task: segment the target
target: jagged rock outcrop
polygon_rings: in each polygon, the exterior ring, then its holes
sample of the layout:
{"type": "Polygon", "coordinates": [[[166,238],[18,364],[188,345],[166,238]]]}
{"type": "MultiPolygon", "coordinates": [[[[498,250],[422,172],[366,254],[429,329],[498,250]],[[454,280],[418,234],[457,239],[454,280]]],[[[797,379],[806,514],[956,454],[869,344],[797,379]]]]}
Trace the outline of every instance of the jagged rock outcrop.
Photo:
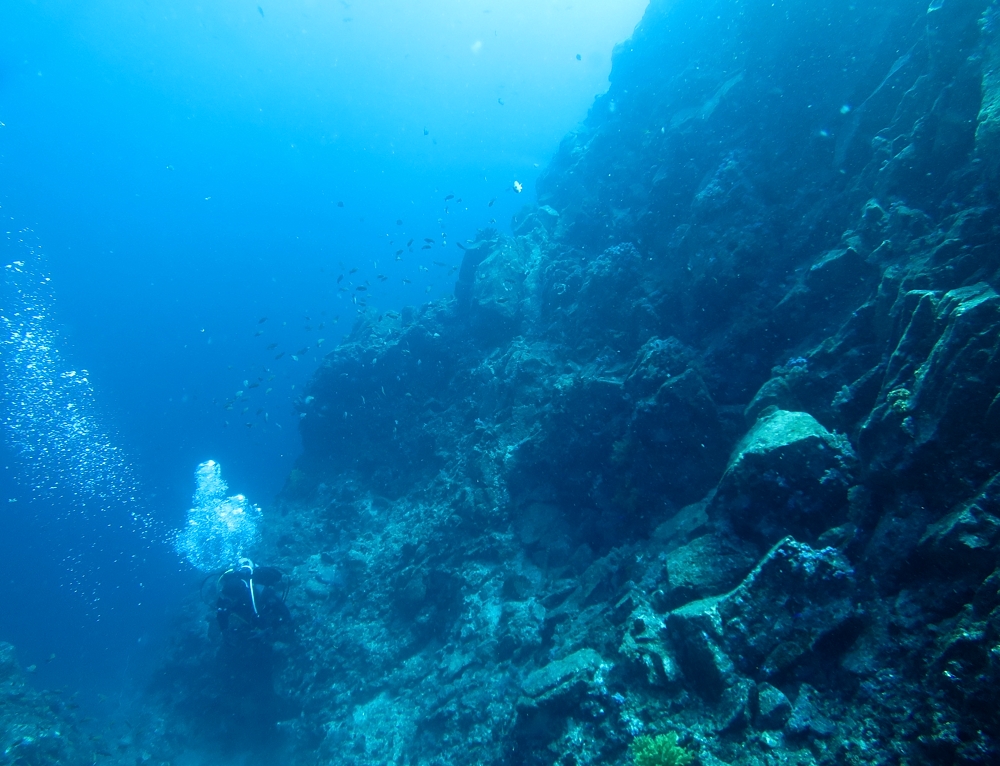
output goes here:
{"type": "Polygon", "coordinates": [[[763,411],[753,426],[737,445],[710,505],[711,512],[733,528],[742,539],[770,544],[789,533],[801,539],[814,539],[827,530],[847,521],[847,492],[851,482],[854,454],[847,439],[830,433],[808,413],[780,410],[772,407],[763,411]]]}
{"type": "Polygon", "coordinates": [[[703,763],[975,764],[1000,759],[1000,722],[989,694],[996,682],[998,543],[1000,257],[997,201],[998,7],[985,0],[899,0],[875,5],[653,0],[634,36],[616,53],[611,88],[559,150],[540,183],[539,206],[518,216],[513,237],[486,230],[467,248],[453,298],[399,314],[363,314],[347,341],[325,357],[302,402],[304,454],[270,521],[269,555],[296,579],[289,600],[298,625],[296,641],[276,648],[275,684],[286,706],[274,722],[284,762],[332,763],[623,764],[634,736],[674,730],[703,763]]]}

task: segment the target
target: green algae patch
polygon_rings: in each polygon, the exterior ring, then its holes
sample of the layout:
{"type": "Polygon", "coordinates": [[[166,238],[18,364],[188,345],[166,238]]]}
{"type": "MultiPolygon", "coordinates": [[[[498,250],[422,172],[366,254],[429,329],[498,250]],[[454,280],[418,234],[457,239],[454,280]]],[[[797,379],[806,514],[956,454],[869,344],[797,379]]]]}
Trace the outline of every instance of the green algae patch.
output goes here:
{"type": "Polygon", "coordinates": [[[685,766],[694,762],[695,756],[682,747],[677,743],[678,737],[675,731],[653,736],[646,735],[638,737],[630,744],[630,752],[636,766],[685,766]]]}

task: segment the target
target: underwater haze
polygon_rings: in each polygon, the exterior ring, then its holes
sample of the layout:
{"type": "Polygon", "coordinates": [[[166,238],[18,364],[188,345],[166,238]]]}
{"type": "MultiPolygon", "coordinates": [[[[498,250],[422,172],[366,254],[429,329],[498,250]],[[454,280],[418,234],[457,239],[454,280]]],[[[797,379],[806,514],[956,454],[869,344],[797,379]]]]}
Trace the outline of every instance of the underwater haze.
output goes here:
{"type": "MultiPolygon", "coordinates": [[[[159,624],[165,609],[188,584],[167,537],[191,503],[193,467],[211,457],[223,462],[231,482],[264,506],[279,491],[300,449],[295,402],[322,355],[348,333],[360,308],[397,310],[451,293],[463,243],[485,225],[507,229],[563,135],[584,117],[595,95],[607,89],[613,46],[629,36],[646,3],[558,2],[225,2],[10,2],[0,9],[0,206],[6,224],[5,264],[20,261],[46,284],[44,330],[54,334],[53,375],[83,370],[91,424],[69,440],[65,422],[36,423],[20,445],[8,437],[3,484],[3,578],[9,607],[0,612],[0,636],[14,641],[45,683],[98,678],[159,624]],[[117,452],[114,462],[91,467],[104,495],[128,486],[129,502],[88,502],[71,487],[50,491],[54,473],[80,474],[70,458],[103,439],[117,452]],[[50,440],[61,444],[62,462],[44,467],[26,447],[50,440]]],[[[24,361],[8,357],[6,405],[30,421],[73,402],[76,392],[42,393],[19,373],[24,361]]]]}
{"type": "Polygon", "coordinates": [[[440,2],[359,0],[79,3],[6,1],[0,8],[0,457],[0,766],[708,766],[964,766],[1000,760],[1000,0],[717,0],[440,2]]]}

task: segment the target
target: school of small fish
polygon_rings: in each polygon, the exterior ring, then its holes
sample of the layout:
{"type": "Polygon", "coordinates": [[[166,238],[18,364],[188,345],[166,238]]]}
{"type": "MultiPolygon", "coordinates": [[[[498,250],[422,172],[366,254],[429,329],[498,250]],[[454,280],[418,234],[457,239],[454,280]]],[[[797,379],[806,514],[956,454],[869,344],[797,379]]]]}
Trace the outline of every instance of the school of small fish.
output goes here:
{"type": "MultiPolygon", "coordinates": [[[[267,357],[258,367],[254,377],[244,378],[231,396],[212,402],[221,406],[224,412],[223,427],[231,426],[229,418],[238,419],[249,432],[264,430],[271,421],[269,406],[279,402],[270,396],[274,390],[273,384],[284,369],[279,364],[293,364],[307,360],[317,364],[325,338],[319,337],[295,350],[284,348],[281,340],[269,340],[268,334],[287,336],[291,326],[300,325],[302,333],[311,333],[314,328],[313,321],[307,313],[300,322],[269,322],[269,316],[259,316],[251,334],[254,339],[261,338],[262,351],[267,357]],[[263,393],[253,392],[262,387],[263,393]]],[[[331,285],[334,300],[349,301],[358,316],[368,313],[376,284],[364,276],[367,269],[364,265],[348,265],[340,261],[331,285]]],[[[396,245],[396,239],[390,232],[386,234],[394,262],[405,262],[407,254],[414,255],[416,242],[420,252],[448,248],[448,238],[443,217],[437,219],[439,240],[432,236],[407,237],[405,244],[396,245]]],[[[416,263],[416,272],[433,278],[454,276],[460,267],[460,256],[457,263],[446,260],[431,260],[429,264],[416,263]]],[[[342,315],[323,310],[314,329],[321,332],[339,324],[342,315]]],[[[462,198],[450,192],[443,197],[443,215],[451,215],[452,207],[464,204],[462,198]]],[[[394,311],[383,311],[372,317],[376,323],[401,320],[400,314],[394,311]]],[[[312,396],[298,400],[299,418],[307,417],[312,396]]],[[[505,190],[520,194],[525,187],[515,179],[505,190]]],[[[373,273],[379,285],[390,281],[390,277],[383,273],[373,273]]],[[[405,230],[404,218],[395,218],[395,228],[405,230]]],[[[425,295],[433,292],[435,286],[433,282],[424,285],[425,295]]],[[[339,209],[350,209],[343,199],[334,202],[339,209]]],[[[492,197],[486,204],[486,209],[493,208],[499,197],[492,197]]],[[[467,248],[460,242],[454,242],[461,256],[467,248]]],[[[412,279],[402,276],[401,285],[406,286],[413,284],[412,279]]],[[[378,270],[378,259],[372,259],[372,267],[378,270]]],[[[496,218],[490,218],[488,225],[496,224],[496,218]]],[[[280,429],[282,425],[276,421],[272,424],[280,429]]]]}

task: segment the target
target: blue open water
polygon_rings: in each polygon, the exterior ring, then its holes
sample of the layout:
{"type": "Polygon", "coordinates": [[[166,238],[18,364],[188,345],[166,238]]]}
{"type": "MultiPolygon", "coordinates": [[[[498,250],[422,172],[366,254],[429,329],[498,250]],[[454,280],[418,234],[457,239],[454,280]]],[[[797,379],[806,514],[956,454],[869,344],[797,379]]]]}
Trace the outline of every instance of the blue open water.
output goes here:
{"type": "Polygon", "coordinates": [[[0,6],[0,234],[6,280],[2,296],[5,436],[0,476],[0,638],[17,644],[23,663],[37,666],[38,683],[109,692],[127,687],[169,628],[171,610],[201,579],[170,543],[192,501],[194,468],[209,457],[222,463],[229,486],[265,508],[283,484],[299,449],[295,400],[318,361],[348,331],[359,309],[393,310],[450,294],[462,252],[455,246],[488,225],[504,230],[533,192],[533,179],[607,84],[613,46],[628,37],[645,8],[642,0],[464,2],[460,0],[362,0],[75,2],[11,0],[0,6]]]}

